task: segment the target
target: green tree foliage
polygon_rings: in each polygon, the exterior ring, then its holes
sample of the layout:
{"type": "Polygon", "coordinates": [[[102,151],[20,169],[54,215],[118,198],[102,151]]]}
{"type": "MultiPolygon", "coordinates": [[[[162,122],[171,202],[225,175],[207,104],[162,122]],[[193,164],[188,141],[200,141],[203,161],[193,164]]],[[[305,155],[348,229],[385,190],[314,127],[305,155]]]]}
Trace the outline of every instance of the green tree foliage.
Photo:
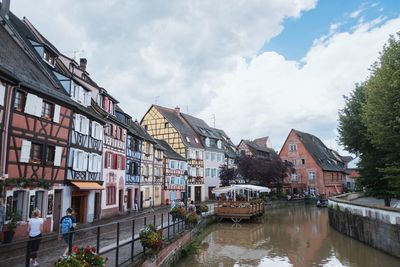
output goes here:
{"type": "Polygon", "coordinates": [[[359,155],[360,159],[359,163],[361,178],[361,182],[371,194],[385,199],[385,205],[390,205],[390,198],[400,194],[400,164],[399,160],[400,150],[400,43],[398,34],[398,39],[392,36],[382,52],[378,61],[372,67],[372,73],[368,80],[364,83],[355,85],[356,87],[349,97],[345,97],[345,108],[339,111],[339,140],[349,152],[359,155]]]}

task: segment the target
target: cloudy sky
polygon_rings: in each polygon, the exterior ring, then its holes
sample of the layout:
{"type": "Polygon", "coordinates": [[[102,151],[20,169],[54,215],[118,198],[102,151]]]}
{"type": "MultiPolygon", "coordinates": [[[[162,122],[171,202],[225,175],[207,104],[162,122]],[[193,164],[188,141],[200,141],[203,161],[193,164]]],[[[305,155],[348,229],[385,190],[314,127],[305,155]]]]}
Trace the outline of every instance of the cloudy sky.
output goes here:
{"type": "Polygon", "coordinates": [[[170,107],[180,106],[182,111],[200,117],[212,126],[224,129],[236,143],[242,138],[250,139],[269,135],[275,148],[279,150],[291,128],[315,134],[331,148],[338,149],[336,128],[338,109],[344,106],[342,95],[347,94],[354,88],[354,84],[367,78],[370,66],[376,59],[389,36],[400,29],[400,6],[397,1],[321,0],[235,0],[196,0],[167,1],[97,0],[74,1],[66,0],[11,0],[11,10],[21,18],[25,16],[63,53],[72,57],[87,57],[90,76],[118,99],[121,107],[135,118],[140,119],[152,103],[170,107]]]}

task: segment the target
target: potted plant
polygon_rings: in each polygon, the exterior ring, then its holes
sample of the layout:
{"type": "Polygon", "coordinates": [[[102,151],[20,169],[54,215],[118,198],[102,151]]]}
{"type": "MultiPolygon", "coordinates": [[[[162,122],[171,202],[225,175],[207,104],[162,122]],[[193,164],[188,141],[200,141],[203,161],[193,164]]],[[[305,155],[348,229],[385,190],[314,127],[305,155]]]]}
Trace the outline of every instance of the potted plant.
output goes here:
{"type": "Polygon", "coordinates": [[[10,243],[12,240],[15,233],[15,230],[18,226],[22,216],[21,215],[19,212],[15,212],[11,211],[9,215],[10,219],[10,220],[7,224],[7,229],[8,230],[4,231],[4,243],[10,243]]]}
{"type": "Polygon", "coordinates": [[[198,217],[196,213],[197,212],[192,212],[187,216],[187,220],[189,224],[189,225],[193,227],[193,226],[197,225],[198,221],[198,217]]]}
{"type": "Polygon", "coordinates": [[[206,205],[208,204],[203,203],[201,204],[200,205],[200,211],[203,212],[208,212],[209,210],[208,206],[206,205]]]}

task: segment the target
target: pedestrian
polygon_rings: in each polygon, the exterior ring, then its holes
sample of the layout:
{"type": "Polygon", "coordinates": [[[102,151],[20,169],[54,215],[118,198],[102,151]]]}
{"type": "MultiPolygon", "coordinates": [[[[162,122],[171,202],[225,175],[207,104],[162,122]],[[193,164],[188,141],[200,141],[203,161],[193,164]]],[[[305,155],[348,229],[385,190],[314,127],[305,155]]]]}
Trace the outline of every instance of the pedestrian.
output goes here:
{"type": "Polygon", "coordinates": [[[192,200],[189,205],[188,208],[189,212],[196,212],[196,206],[194,205],[194,201],[192,200]]]}
{"type": "Polygon", "coordinates": [[[73,212],[72,208],[68,208],[66,211],[66,216],[63,216],[60,221],[60,225],[59,229],[60,229],[59,235],[59,239],[60,239],[62,234],[62,236],[64,241],[67,245],[67,247],[63,255],[63,256],[67,256],[69,248],[69,237],[71,234],[71,238],[73,242],[74,240],[74,233],[70,234],[70,232],[75,230],[76,224],[76,219],[72,216],[73,212]]]}
{"type": "Polygon", "coordinates": [[[0,233],[2,232],[3,224],[4,226],[5,216],[5,209],[2,202],[4,201],[1,198],[0,200],[0,233]]]}
{"type": "Polygon", "coordinates": [[[37,259],[37,252],[39,248],[41,240],[44,220],[41,217],[41,211],[37,209],[35,209],[32,213],[32,218],[28,219],[28,223],[29,243],[30,259],[33,263],[33,266],[39,266],[39,264],[36,259],[37,259]]]}
{"type": "Polygon", "coordinates": [[[151,211],[154,212],[154,202],[152,198],[153,197],[149,197],[149,200],[151,211]]]}
{"type": "Polygon", "coordinates": [[[136,198],[134,201],[134,212],[137,213],[138,211],[138,206],[136,198]]]}

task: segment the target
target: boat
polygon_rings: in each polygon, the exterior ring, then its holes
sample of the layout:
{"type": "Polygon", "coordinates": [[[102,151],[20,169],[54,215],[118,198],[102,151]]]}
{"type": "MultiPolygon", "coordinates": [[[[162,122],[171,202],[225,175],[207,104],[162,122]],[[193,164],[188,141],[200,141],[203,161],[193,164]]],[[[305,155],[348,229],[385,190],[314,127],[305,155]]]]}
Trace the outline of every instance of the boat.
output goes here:
{"type": "Polygon", "coordinates": [[[254,217],[259,216],[263,214],[265,209],[264,201],[259,197],[259,193],[272,191],[267,187],[252,185],[241,184],[239,185],[233,185],[225,187],[217,188],[213,189],[213,193],[222,197],[218,197],[218,202],[215,206],[215,210],[214,213],[219,221],[226,219],[231,219],[234,223],[238,223],[243,220],[248,220],[254,217]]]}

